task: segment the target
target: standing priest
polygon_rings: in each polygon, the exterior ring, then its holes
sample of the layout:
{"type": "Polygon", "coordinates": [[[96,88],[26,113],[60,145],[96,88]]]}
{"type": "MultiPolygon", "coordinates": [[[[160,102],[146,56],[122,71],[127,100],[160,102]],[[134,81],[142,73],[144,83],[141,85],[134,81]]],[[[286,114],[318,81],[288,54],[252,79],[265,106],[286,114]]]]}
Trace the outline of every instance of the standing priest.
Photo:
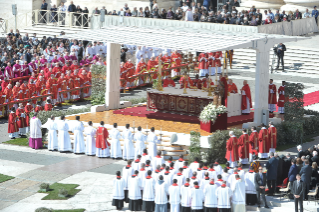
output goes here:
{"type": "Polygon", "coordinates": [[[247,80],[244,80],[243,82],[243,86],[241,90],[242,98],[241,106],[242,114],[245,115],[249,115],[250,113],[250,108],[252,108],[252,102],[250,88],[248,84],[247,85],[247,80]]]}
{"type": "Polygon", "coordinates": [[[100,125],[97,130],[96,137],[96,148],[97,148],[96,152],[96,156],[100,158],[106,158],[110,157],[110,145],[107,139],[109,135],[108,131],[104,126],[104,121],[102,121],[101,120],[100,125]]]}
{"type": "Polygon", "coordinates": [[[276,111],[277,98],[276,95],[277,90],[276,89],[276,85],[273,84],[273,79],[270,79],[269,90],[268,102],[269,108],[269,112],[272,113],[275,111],[276,111]]]}
{"type": "Polygon", "coordinates": [[[274,127],[272,122],[269,122],[268,135],[268,145],[269,153],[271,152],[275,153],[277,141],[277,131],[275,127],[274,127]]]}
{"type": "Polygon", "coordinates": [[[285,113],[284,106],[285,102],[286,102],[290,99],[287,97],[286,99],[285,94],[285,81],[282,81],[282,86],[280,86],[278,90],[278,94],[279,96],[277,105],[278,107],[278,111],[280,114],[284,114],[285,113]]]}
{"type": "Polygon", "coordinates": [[[262,127],[260,131],[259,132],[259,145],[258,149],[259,149],[258,157],[261,158],[268,158],[268,130],[267,130],[265,125],[263,124],[262,123],[262,127]]]}
{"type": "Polygon", "coordinates": [[[230,167],[235,167],[237,166],[237,162],[239,158],[238,157],[238,140],[234,134],[234,132],[232,131],[230,131],[229,134],[230,137],[226,144],[226,155],[225,157],[230,164],[230,167]]]}
{"type": "Polygon", "coordinates": [[[249,152],[249,136],[246,129],[243,129],[242,132],[243,133],[238,140],[238,147],[239,161],[243,164],[248,164],[249,152]]]}

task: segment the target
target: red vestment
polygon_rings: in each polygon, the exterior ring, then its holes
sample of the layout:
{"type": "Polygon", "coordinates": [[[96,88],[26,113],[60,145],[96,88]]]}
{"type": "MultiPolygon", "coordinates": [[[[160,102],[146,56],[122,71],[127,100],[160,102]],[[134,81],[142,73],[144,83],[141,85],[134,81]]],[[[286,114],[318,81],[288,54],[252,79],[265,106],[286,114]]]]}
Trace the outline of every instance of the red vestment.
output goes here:
{"type": "Polygon", "coordinates": [[[25,117],[22,117],[22,114],[26,115],[24,113],[24,109],[19,107],[16,111],[16,114],[18,118],[19,118],[17,122],[18,128],[22,128],[26,127],[26,121],[25,117]]]}
{"type": "Polygon", "coordinates": [[[47,81],[46,85],[46,89],[51,91],[49,92],[54,95],[53,96],[52,98],[54,99],[57,99],[58,95],[58,89],[57,85],[58,87],[57,80],[55,78],[51,78],[47,81]]]}
{"type": "MultiPolygon", "coordinates": [[[[208,85],[207,80],[210,80],[206,78],[203,78],[201,82],[201,90],[203,88],[207,88],[208,85]]],[[[213,85],[214,85],[214,83],[212,80],[210,84],[213,85]]]]}
{"type": "MultiPolygon", "coordinates": [[[[172,66],[170,67],[176,67],[181,65],[181,55],[178,53],[174,54],[176,53],[172,53],[171,57],[172,61],[172,66]]],[[[178,72],[180,72],[180,68],[176,69],[173,69],[173,71],[178,72]]]]}
{"type": "Polygon", "coordinates": [[[20,87],[20,89],[23,91],[19,93],[19,99],[29,98],[28,97],[27,95],[30,93],[28,87],[23,83],[20,87]]]}
{"type": "Polygon", "coordinates": [[[43,111],[43,107],[38,105],[36,106],[34,111],[37,112],[43,111]]]}
{"type": "Polygon", "coordinates": [[[258,150],[259,148],[259,153],[268,153],[268,149],[269,150],[267,146],[268,142],[268,133],[267,129],[261,129],[259,132],[259,145],[258,150]]]}
{"type": "Polygon", "coordinates": [[[2,112],[2,116],[1,114],[0,117],[3,117],[5,112],[5,107],[3,106],[4,102],[5,104],[6,96],[3,91],[0,90],[0,112],[2,112]]]}
{"type": "Polygon", "coordinates": [[[66,65],[62,67],[62,73],[66,74],[67,69],[68,70],[72,70],[70,66],[66,66],[66,65]]]}
{"type": "Polygon", "coordinates": [[[208,64],[207,55],[204,53],[200,53],[198,57],[199,66],[197,67],[200,69],[206,69],[208,68],[208,64]]]}
{"type": "MultiPolygon", "coordinates": [[[[61,77],[59,78],[57,84],[58,82],[58,88],[62,89],[60,90],[63,91],[67,90],[67,81],[66,77],[61,78],[61,77]]],[[[66,98],[67,98],[67,93],[63,93],[63,97],[66,98]]]]}
{"type": "Polygon", "coordinates": [[[243,159],[248,158],[249,158],[249,135],[247,134],[243,134],[243,136],[242,134],[238,140],[238,150],[239,158],[243,159]]]}
{"type": "Polygon", "coordinates": [[[220,56],[222,59],[222,52],[220,51],[216,52],[214,52],[214,59],[215,57],[214,63],[215,61],[215,66],[213,67],[221,67],[221,63],[220,56]]]}
{"type": "Polygon", "coordinates": [[[127,61],[124,65],[124,67],[127,71],[126,78],[128,82],[133,82],[134,80],[135,79],[129,77],[133,77],[131,76],[135,75],[134,64],[129,61],[127,61]]]}
{"type": "Polygon", "coordinates": [[[39,81],[41,80],[37,80],[35,87],[36,87],[36,91],[40,94],[38,95],[44,95],[46,93],[45,90],[45,81],[43,80],[39,81]]]}
{"type": "MultiPolygon", "coordinates": [[[[74,78],[74,88],[80,88],[81,84],[81,78],[77,76],[74,78]]],[[[77,89],[75,92],[74,90],[74,95],[79,95],[80,93],[79,89],[78,91],[77,89]]]]}
{"type": "Polygon", "coordinates": [[[121,86],[122,87],[126,87],[127,83],[127,75],[128,71],[126,70],[124,66],[120,66],[120,76],[121,82],[120,80],[121,86]]]}
{"type": "Polygon", "coordinates": [[[268,128],[268,152],[270,148],[272,148],[276,149],[277,139],[277,131],[275,127],[272,126],[268,128]]]}
{"type": "Polygon", "coordinates": [[[9,83],[5,81],[2,81],[1,85],[2,89],[3,92],[7,87],[9,83]]]}
{"type": "MultiPolygon", "coordinates": [[[[146,63],[142,62],[139,62],[136,69],[135,73],[136,75],[141,74],[147,71],[146,68],[146,66],[147,68],[146,63]]],[[[144,77],[141,77],[141,78],[144,83],[144,77]]]]}
{"type": "Polygon", "coordinates": [[[17,116],[16,115],[14,112],[10,112],[8,120],[8,133],[11,133],[18,132],[18,127],[16,119],[17,116]]]}
{"type": "Polygon", "coordinates": [[[60,67],[54,67],[52,71],[55,75],[56,78],[59,78],[60,77],[62,72],[62,68],[60,67]]]}
{"type": "Polygon", "coordinates": [[[28,79],[30,80],[28,82],[29,84],[32,79],[34,83],[35,81],[36,83],[37,78],[32,76],[28,79]]]}
{"type": "Polygon", "coordinates": [[[277,91],[276,89],[276,85],[272,84],[269,84],[269,89],[268,94],[269,92],[268,100],[268,104],[277,104],[277,99],[276,95],[277,91]],[[274,93],[271,93],[271,89],[273,92],[274,93]]]}
{"type": "Polygon", "coordinates": [[[80,69],[80,67],[81,66],[72,64],[70,67],[73,72],[75,71],[73,70],[80,69]]]}
{"type": "Polygon", "coordinates": [[[175,87],[175,83],[174,80],[170,79],[165,79],[163,83],[163,87],[169,87],[170,86],[175,87]]]}
{"type": "Polygon", "coordinates": [[[230,137],[226,144],[226,154],[225,159],[226,157],[227,161],[237,161],[239,160],[238,153],[238,139],[234,136],[235,137],[230,137]]]}
{"type": "MultiPolygon", "coordinates": [[[[90,85],[89,84],[89,80],[86,75],[79,74],[79,76],[81,80],[81,87],[86,86],[90,85]]],[[[83,93],[88,94],[89,92],[89,88],[85,88],[84,90],[83,88],[83,93]]]]}
{"type": "Polygon", "coordinates": [[[33,106],[32,105],[28,103],[25,107],[24,110],[25,110],[26,118],[26,126],[29,127],[30,125],[30,113],[32,112],[33,108],[33,106]]]}
{"type": "Polygon", "coordinates": [[[241,109],[243,110],[247,109],[247,105],[246,96],[249,100],[250,106],[251,109],[252,107],[251,97],[250,88],[248,84],[245,85],[242,88],[242,90],[245,91],[245,95],[242,95],[242,100],[241,109]]]}
{"type": "Polygon", "coordinates": [[[53,107],[52,104],[46,103],[44,107],[44,110],[47,111],[52,111],[53,107]]]}
{"type": "Polygon", "coordinates": [[[280,107],[284,107],[285,102],[287,102],[289,100],[288,97],[286,99],[285,94],[285,86],[280,86],[278,90],[278,94],[279,96],[277,106],[280,107]]]}
{"type": "Polygon", "coordinates": [[[100,127],[102,126],[98,127],[96,134],[96,148],[101,148],[103,150],[107,148],[109,146],[110,146],[109,142],[107,140],[109,134],[107,129],[104,127],[100,127]]]}
{"type": "Polygon", "coordinates": [[[258,146],[259,148],[258,141],[258,132],[252,132],[250,135],[249,139],[250,143],[250,146],[249,151],[252,155],[254,152],[256,156],[258,153],[258,146]]]}
{"type": "Polygon", "coordinates": [[[13,95],[13,99],[16,99],[14,98],[19,99],[20,92],[21,94],[23,92],[20,87],[14,86],[12,90],[13,95]]]}
{"type": "Polygon", "coordinates": [[[6,95],[6,100],[8,100],[8,102],[12,101],[13,95],[12,88],[9,89],[7,86],[4,92],[4,95],[6,95]]]}
{"type": "Polygon", "coordinates": [[[207,65],[208,69],[210,67],[215,67],[215,63],[212,57],[214,57],[214,53],[213,52],[209,52],[207,56],[208,56],[207,59],[207,65]]]}
{"type": "Polygon", "coordinates": [[[232,84],[228,84],[228,91],[231,93],[238,93],[238,91],[237,87],[233,82],[232,84]]]}
{"type": "Polygon", "coordinates": [[[180,78],[179,82],[181,86],[181,88],[184,88],[185,82],[186,84],[186,88],[190,88],[190,86],[193,86],[193,82],[190,78],[190,76],[189,78],[188,76],[186,80],[185,77],[181,77],[181,80],[180,78]]]}
{"type": "Polygon", "coordinates": [[[147,66],[147,70],[150,71],[155,71],[155,73],[154,73],[152,78],[155,79],[157,79],[157,71],[158,71],[155,66],[159,65],[158,64],[158,62],[154,60],[149,60],[147,66]]]}
{"type": "Polygon", "coordinates": [[[201,89],[202,85],[202,81],[200,79],[196,79],[196,77],[193,81],[193,85],[197,87],[199,89],[201,89]]]}
{"type": "MultiPolygon", "coordinates": [[[[167,55],[166,57],[165,54],[162,58],[163,63],[163,67],[162,70],[164,70],[170,67],[171,65],[171,61],[172,61],[171,57],[167,55]]],[[[170,75],[170,71],[165,71],[164,74],[166,76],[170,75]]]]}

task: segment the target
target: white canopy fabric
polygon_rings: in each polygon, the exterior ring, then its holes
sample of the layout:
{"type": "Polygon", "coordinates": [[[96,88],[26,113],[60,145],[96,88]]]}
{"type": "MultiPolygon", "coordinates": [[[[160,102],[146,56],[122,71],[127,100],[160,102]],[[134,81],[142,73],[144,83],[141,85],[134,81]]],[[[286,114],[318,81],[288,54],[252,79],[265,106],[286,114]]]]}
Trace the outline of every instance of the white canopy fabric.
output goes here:
{"type": "Polygon", "coordinates": [[[61,36],[58,38],[63,38],[83,40],[115,43],[162,48],[174,49],[187,51],[210,52],[221,51],[242,48],[258,48],[256,45],[257,41],[264,40],[265,44],[270,41],[273,43],[277,43],[295,41],[302,39],[308,39],[304,37],[298,37],[279,35],[273,35],[258,33],[251,33],[223,31],[213,31],[205,29],[180,28],[176,29],[171,29],[139,27],[117,26],[112,26],[104,29],[82,31],[81,33],[61,36]]]}

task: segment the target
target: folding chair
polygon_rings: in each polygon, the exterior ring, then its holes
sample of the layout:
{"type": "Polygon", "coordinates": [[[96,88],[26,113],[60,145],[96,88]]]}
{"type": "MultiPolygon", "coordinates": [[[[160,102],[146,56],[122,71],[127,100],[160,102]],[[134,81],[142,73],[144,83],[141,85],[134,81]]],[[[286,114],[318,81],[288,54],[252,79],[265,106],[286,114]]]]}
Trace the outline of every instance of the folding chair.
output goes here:
{"type": "Polygon", "coordinates": [[[308,196],[308,200],[307,205],[309,203],[310,199],[314,200],[315,204],[317,199],[316,197],[318,193],[319,186],[319,182],[317,185],[316,183],[316,187],[315,190],[309,191],[308,196]]]}

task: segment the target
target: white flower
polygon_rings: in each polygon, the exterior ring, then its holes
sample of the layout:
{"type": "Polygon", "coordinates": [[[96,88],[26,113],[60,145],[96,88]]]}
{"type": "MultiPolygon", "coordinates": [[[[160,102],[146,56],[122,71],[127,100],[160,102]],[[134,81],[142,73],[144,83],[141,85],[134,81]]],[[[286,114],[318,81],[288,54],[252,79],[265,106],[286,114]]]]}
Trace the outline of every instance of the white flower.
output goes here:
{"type": "Polygon", "coordinates": [[[206,123],[210,121],[215,122],[219,114],[227,113],[227,108],[225,106],[221,105],[217,107],[212,103],[210,103],[203,109],[199,117],[200,121],[206,123]]]}

